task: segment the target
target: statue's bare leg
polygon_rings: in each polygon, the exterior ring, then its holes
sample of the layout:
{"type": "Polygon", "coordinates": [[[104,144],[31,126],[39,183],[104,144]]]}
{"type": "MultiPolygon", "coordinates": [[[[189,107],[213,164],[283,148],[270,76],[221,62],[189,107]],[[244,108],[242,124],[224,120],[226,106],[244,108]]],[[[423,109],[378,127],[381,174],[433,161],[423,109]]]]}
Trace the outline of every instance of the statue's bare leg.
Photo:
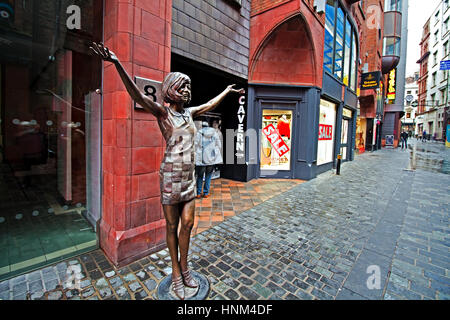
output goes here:
{"type": "Polygon", "coordinates": [[[163,205],[163,209],[166,221],[166,241],[171,259],[172,263],[172,280],[181,276],[181,271],[179,262],[178,257],[178,247],[179,243],[178,234],[178,227],[180,219],[180,212],[179,205],[178,204],[174,205],[163,205]]]}
{"type": "Polygon", "coordinates": [[[180,266],[182,272],[188,270],[188,264],[187,260],[189,248],[191,232],[194,224],[195,212],[195,200],[193,200],[184,203],[184,207],[181,203],[180,207],[182,207],[181,214],[181,226],[179,236],[180,260],[180,266]]]}
{"type": "Polygon", "coordinates": [[[200,285],[193,277],[188,267],[188,256],[191,232],[194,224],[195,212],[195,199],[185,203],[182,208],[181,217],[181,225],[179,235],[180,259],[180,266],[182,273],[184,285],[191,288],[196,288],[200,285]]]}

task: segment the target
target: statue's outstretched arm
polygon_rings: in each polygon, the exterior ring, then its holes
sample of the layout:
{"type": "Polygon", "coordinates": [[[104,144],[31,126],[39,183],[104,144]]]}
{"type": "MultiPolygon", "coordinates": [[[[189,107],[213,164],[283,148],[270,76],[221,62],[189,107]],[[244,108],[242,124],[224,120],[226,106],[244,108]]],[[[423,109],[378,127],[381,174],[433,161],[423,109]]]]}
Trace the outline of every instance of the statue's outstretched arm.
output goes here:
{"type": "Polygon", "coordinates": [[[195,117],[204,113],[212,110],[216,108],[220,103],[227,95],[228,93],[233,92],[244,94],[246,90],[242,89],[234,89],[235,84],[228,86],[224,91],[217,96],[206,103],[199,106],[190,108],[193,117],[195,117]]]}
{"type": "Polygon", "coordinates": [[[130,77],[123,67],[116,55],[110,50],[101,43],[97,43],[93,42],[90,48],[93,52],[99,56],[105,61],[110,62],[114,64],[125,86],[133,101],[134,101],[144,108],[148,112],[152,113],[154,116],[159,117],[165,114],[166,110],[158,103],[153,101],[142,93],[130,77]]]}

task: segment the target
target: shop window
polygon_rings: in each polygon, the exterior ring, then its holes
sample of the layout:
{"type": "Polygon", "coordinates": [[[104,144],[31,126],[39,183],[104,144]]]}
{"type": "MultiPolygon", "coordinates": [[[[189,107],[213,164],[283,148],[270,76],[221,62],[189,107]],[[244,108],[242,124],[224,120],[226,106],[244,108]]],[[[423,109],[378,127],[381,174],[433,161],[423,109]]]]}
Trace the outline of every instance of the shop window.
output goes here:
{"type": "Polygon", "coordinates": [[[335,57],[334,74],[337,78],[341,79],[342,78],[343,56],[344,34],[344,22],[345,16],[343,10],[339,7],[337,12],[337,16],[335,46],[335,57]]]}
{"type": "Polygon", "coordinates": [[[357,117],[355,140],[355,148],[360,150],[360,152],[364,151],[365,147],[365,139],[364,139],[366,135],[366,119],[364,118],[357,117]]]}
{"type": "Polygon", "coordinates": [[[319,133],[318,139],[317,162],[317,166],[328,163],[333,162],[334,152],[334,139],[335,135],[336,113],[336,106],[335,104],[322,99],[321,98],[320,103],[319,133]]]}
{"type": "Polygon", "coordinates": [[[402,5],[402,1],[400,0],[385,0],[385,11],[401,11],[402,5]]]}
{"type": "Polygon", "coordinates": [[[347,19],[346,23],[345,32],[345,43],[344,64],[344,71],[343,80],[344,84],[348,86],[349,84],[349,78],[351,71],[351,63],[350,65],[351,57],[351,39],[352,31],[350,22],[347,19]]]}
{"type": "Polygon", "coordinates": [[[3,254],[0,267],[0,280],[5,274],[6,269],[20,273],[87,250],[97,248],[97,236],[94,230],[95,223],[100,219],[101,199],[100,181],[101,109],[101,96],[95,92],[101,88],[102,61],[88,52],[88,43],[102,40],[103,2],[98,0],[76,1],[82,21],[72,26],[69,1],[15,1],[15,19],[8,24],[0,24],[0,65],[1,101],[0,124],[2,134],[0,161],[8,165],[0,166],[0,188],[9,194],[0,201],[2,235],[10,238],[10,245],[2,247],[3,254]]]}
{"type": "Polygon", "coordinates": [[[400,56],[400,48],[401,50],[400,43],[400,38],[394,37],[385,37],[384,40],[383,51],[386,56],[390,55],[395,56],[400,56]]]}
{"type": "Polygon", "coordinates": [[[293,112],[290,110],[283,110],[263,109],[262,126],[261,149],[261,170],[290,170],[291,164],[291,150],[292,128],[292,118],[293,112]]]}
{"type": "Polygon", "coordinates": [[[350,21],[349,14],[341,8],[338,1],[332,0],[328,0],[326,7],[325,41],[324,46],[324,70],[335,76],[337,78],[343,81],[345,85],[349,86],[356,91],[357,47],[355,29],[350,21]]]}
{"type": "Polygon", "coordinates": [[[357,61],[358,57],[357,46],[357,42],[356,33],[353,33],[352,48],[352,54],[351,73],[351,86],[350,86],[352,90],[356,91],[357,85],[357,67],[358,63],[357,61]]]}
{"type": "Polygon", "coordinates": [[[325,32],[324,55],[324,67],[327,72],[332,73],[333,67],[334,38],[335,20],[335,11],[334,0],[328,0],[326,6],[326,17],[325,32]]]}

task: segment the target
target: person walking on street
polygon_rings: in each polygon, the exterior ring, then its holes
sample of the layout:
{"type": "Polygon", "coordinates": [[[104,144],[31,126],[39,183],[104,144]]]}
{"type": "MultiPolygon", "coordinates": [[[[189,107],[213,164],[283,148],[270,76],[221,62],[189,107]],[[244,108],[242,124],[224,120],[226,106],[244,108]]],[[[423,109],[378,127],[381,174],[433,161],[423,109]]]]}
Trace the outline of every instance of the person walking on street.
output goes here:
{"type": "Polygon", "coordinates": [[[403,131],[401,134],[401,147],[403,151],[404,148],[407,149],[407,141],[409,136],[407,132],[403,131]]]}
{"type": "Polygon", "coordinates": [[[424,130],[422,136],[422,141],[426,141],[427,135],[426,130],[424,130]]]}
{"type": "Polygon", "coordinates": [[[211,179],[214,168],[215,165],[224,163],[221,153],[221,141],[216,129],[209,127],[208,122],[203,122],[201,130],[197,131],[196,140],[196,164],[197,186],[197,194],[196,198],[198,199],[202,197],[207,198],[210,196],[210,191],[211,179]]]}

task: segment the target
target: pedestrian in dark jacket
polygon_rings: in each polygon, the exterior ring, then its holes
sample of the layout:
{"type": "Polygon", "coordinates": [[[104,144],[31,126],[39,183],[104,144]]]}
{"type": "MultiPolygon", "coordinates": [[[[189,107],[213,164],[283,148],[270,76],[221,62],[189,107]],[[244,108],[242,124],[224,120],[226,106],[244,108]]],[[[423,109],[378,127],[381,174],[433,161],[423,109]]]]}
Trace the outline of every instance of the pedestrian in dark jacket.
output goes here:
{"type": "Polygon", "coordinates": [[[401,136],[401,147],[403,151],[403,148],[407,149],[407,143],[408,137],[408,133],[407,133],[404,131],[403,131],[400,136],[401,136]]]}
{"type": "Polygon", "coordinates": [[[208,198],[210,195],[210,188],[212,175],[215,165],[221,164],[223,163],[221,139],[216,129],[209,127],[208,122],[202,122],[202,129],[197,131],[197,134],[195,139],[196,153],[196,164],[197,186],[197,198],[201,198],[202,194],[204,198],[208,198]],[[203,179],[205,180],[203,184],[203,179]]]}

